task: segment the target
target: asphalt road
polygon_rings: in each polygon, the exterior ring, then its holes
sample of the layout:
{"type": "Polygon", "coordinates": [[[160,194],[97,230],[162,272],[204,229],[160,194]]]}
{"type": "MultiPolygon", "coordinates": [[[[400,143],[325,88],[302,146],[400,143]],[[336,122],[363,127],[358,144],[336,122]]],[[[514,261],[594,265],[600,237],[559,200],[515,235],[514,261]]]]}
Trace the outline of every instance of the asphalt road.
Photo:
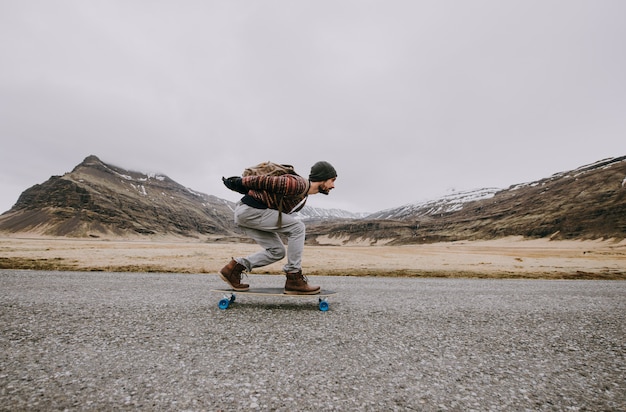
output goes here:
{"type": "MultiPolygon", "coordinates": [[[[626,281],[565,281],[316,277],[309,280],[340,293],[330,298],[330,312],[318,311],[316,298],[266,298],[238,296],[235,304],[224,312],[216,306],[220,296],[208,291],[223,284],[216,275],[199,275],[15,271],[1,270],[0,275],[0,410],[176,410],[195,411],[238,410],[489,411],[626,410],[626,281]]],[[[282,276],[249,276],[252,286],[282,286],[282,276]]]]}

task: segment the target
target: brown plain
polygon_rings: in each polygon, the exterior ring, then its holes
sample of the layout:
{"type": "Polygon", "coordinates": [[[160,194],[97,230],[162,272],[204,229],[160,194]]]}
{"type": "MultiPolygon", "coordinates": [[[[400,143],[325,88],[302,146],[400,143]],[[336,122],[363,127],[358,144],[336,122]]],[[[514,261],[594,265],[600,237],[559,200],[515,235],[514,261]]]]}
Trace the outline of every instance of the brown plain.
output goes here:
{"type": "MultiPolygon", "coordinates": [[[[403,246],[368,246],[356,245],[334,246],[305,246],[303,270],[306,275],[365,276],[516,278],[569,279],[609,279],[626,280],[626,241],[551,241],[547,239],[530,240],[515,237],[489,241],[459,242],[403,246]]],[[[231,256],[243,256],[258,251],[258,246],[248,243],[197,242],[166,239],[149,241],[141,240],[46,238],[18,238],[0,237],[0,269],[15,269],[138,272],[215,273],[230,260],[231,256]]],[[[266,267],[257,269],[251,274],[280,274],[284,260],[266,267]]]]}

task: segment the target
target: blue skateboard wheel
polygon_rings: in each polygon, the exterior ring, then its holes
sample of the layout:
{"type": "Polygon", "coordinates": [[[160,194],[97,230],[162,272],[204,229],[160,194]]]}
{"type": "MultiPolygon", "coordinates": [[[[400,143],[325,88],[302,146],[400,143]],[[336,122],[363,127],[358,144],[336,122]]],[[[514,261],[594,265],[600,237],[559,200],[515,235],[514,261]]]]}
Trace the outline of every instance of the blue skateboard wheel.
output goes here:
{"type": "Polygon", "coordinates": [[[231,300],[227,298],[224,298],[219,301],[218,306],[220,309],[224,310],[228,308],[231,301],[231,300]]]}

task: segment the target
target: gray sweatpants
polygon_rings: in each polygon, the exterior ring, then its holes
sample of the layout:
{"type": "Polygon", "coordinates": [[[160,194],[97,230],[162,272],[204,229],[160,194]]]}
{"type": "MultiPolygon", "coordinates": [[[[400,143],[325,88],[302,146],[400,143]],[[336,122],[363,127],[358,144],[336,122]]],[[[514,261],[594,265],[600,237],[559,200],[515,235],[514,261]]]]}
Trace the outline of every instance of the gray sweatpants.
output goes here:
{"type": "Polygon", "coordinates": [[[263,250],[246,257],[234,258],[237,262],[243,265],[250,271],[255,268],[265,266],[281,260],[287,255],[287,262],[282,269],[286,272],[293,272],[301,269],[305,237],[305,226],[303,222],[286,213],[282,213],[282,223],[279,228],[278,224],[279,212],[273,209],[256,209],[239,202],[236,207],[234,214],[236,224],[244,230],[263,250]],[[287,249],[280,236],[281,234],[287,237],[287,249]]]}

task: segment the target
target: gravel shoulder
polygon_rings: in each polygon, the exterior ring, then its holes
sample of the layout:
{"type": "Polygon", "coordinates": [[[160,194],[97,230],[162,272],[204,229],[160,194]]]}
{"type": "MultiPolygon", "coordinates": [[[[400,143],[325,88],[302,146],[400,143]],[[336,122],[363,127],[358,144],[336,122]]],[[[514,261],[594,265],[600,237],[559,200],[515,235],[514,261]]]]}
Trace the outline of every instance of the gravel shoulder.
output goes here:
{"type": "MultiPolygon", "coordinates": [[[[216,306],[220,296],[208,292],[224,285],[215,274],[189,274],[21,271],[0,269],[0,410],[234,410],[494,410],[624,410],[626,406],[626,281],[579,281],[350,277],[312,276],[309,281],[340,292],[331,298],[331,311],[319,312],[315,300],[238,296],[236,304],[224,312],[216,306]]],[[[283,276],[251,275],[248,280],[255,286],[282,286],[283,276]]]]}

